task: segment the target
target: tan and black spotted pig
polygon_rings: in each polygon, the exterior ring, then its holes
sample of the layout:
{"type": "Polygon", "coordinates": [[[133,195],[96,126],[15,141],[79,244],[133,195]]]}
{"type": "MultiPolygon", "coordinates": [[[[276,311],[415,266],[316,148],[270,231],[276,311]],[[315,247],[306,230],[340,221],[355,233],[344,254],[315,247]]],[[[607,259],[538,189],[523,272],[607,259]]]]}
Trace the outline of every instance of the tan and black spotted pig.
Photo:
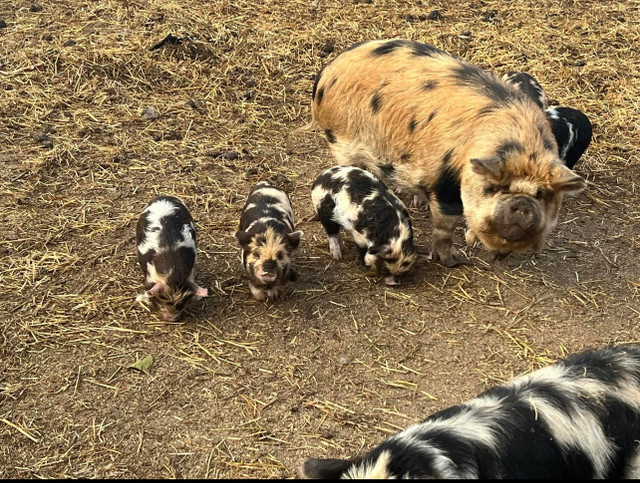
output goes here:
{"type": "Polygon", "coordinates": [[[332,152],[340,164],[364,167],[394,187],[405,188],[428,197],[433,224],[433,257],[448,265],[457,263],[459,256],[452,243],[453,230],[462,215],[466,216],[468,243],[478,239],[489,249],[501,254],[533,248],[541,250],[549,233],[556,224],[563,196],[578,194],[586,188],[586,181],[565,166],[559,158],[558,147],[545,113],[531,98],[516,87],[477,67],[426,44],[403,40],[380,40],[356,44],[329,63],[317,76],[313,91],[312,118],[324,130],[332,152]]]}
{"type": "Polygon", "coordinates": [[[278,298],[278,285],[297,280],[297,274],[291,265],[291,256],[299,244],[303,231],[294,231],[294,217],[291,203],[286,193],[264,181],[256,185],[249,195],[242,213],[239,229],[235,234],[242,251],[242,264],[248,275],[251,293],[256,300],[274,299],[278,298]]]}

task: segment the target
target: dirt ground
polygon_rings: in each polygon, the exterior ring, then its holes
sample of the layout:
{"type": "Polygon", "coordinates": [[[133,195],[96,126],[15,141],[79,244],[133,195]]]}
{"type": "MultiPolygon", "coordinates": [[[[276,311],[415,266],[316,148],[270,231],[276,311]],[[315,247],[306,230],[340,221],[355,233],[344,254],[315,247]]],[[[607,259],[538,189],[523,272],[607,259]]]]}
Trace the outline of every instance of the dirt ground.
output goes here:
{"type": "MultiPolygon", "coordinates": [[[[640,215],[639,154],[640,35],[638,2],[575,0],[451,1],[331,0],[182,2],[133,0],[31,2],[0,0],[0,478],[82,477],[291,478],[306,457],[350,457],[368,449],[405,426],[503,381],[585,348],[640,340],[640,215]],[[311,220],[310,184],[321,170],[333,164],[323,136],[314,132],[289,134],[308,121],[313,78],[321,66],[355,41],[394,36],[430,43],[501,74],[514,69],[529,72],[539,80],[553,101],[585,111],[593,122],[594,140],[574,170],[590,182],[587,192],[564,203],[559,224],[540,256],[528,252],[496,261],[481,247],[464,248],[461,228],[455,242],[469,254],[471,265],[450,269],[422,259],[398,288],[388,288],[358,267],[354,245],[348,241],[344,263],[332,262],[321,226],[311,220]],[[143,281],[135,254],[135,222],[147,202],[159,192],[184,198],[196,221],[200,241],[196,280],[214,292],[204,302],[192,302],[183,321],[167,324],[134,303],[143,281]],[[302,280],[286,286],[282,301],[261,304],[251,299],[233,236],[248,189],[261,179],[271,179],[289,192],[304,236],[296,261],[302,280]],[[154,358],[146,373],[128,367],[148,355],[154,358]]],[[[411,209],[418,244],[429,245],[431,225],[425,210],[411,209]]]]}

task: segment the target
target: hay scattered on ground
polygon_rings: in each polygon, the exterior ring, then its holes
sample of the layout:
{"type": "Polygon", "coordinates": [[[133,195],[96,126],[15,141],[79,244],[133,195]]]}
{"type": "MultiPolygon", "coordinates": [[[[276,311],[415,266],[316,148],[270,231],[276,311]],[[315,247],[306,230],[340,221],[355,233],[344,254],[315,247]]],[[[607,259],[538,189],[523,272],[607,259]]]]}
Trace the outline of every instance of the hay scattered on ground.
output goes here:
{"type": "MultiPolygon", "coordinates": [[[[487,387],[586,347],[638,340],[640,218],[638,180],[640,62],[634,47],[640,42],[638,4],[628,1],[546,1],[404,2],[377,0],[292,2],[217,1],[194,3],[142,0],[32,2],[20,0],[0,7],[0,135],[0,473],[0,477],[291,477],[306,456],[350,457],[434,411],[459,402],[487,387]],[[592,119],[595,140],[575,169],[590,182],[588,193],[563,205],[560,223],[542,255],[522,254],[494,263],[482,248],[467,248],[473,265],[452,270],[422,261],[399,289],[387,289],[357,267],[353,245],[347,245],[343,264],[332,263],[320,225],[301,221],[305,234],[297,262],[303,280],[286,288],[281,303],[254,303],[241,272],[233,236],[244,199],[253,183],[269,178],[290,192],[298,220],[311,219],[309,187],[316,174],[332,163],[324,140],[316,133],[290,133],[308,121],[311,88],[317,69],[354,41],[401,36],[427,42],[495,71],[523,70],[537,77],[553,101],[583,110],[592,119]],[[145,204],[158,193],[172,193],[186,200],[197,222],[200,251],[197,280],[214,291],[204,303],[191,303],[185,321],[164,323],[133,302],[143,280],[135,258],[134,223],[145,204]],[[128,366],[151,354],[154,362],[145,373],[128,366]]],[[[423,212],[412,210],[419,244],[429,244],[430,224],[423,212]]]]}

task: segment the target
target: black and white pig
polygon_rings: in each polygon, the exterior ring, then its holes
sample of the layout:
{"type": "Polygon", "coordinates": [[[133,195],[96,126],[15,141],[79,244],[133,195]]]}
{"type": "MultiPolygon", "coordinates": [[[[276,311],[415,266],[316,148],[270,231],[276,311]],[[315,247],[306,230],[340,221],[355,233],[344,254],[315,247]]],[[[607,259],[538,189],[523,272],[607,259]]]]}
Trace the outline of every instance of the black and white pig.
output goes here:
{"type": "Polygon", "coordinates": [[[136,234],[138,260],[145,276],[144,291],[135,299],[159,313],[164,320],[171,321],[179,320],[188,301],[192,298],[198,300],[208,295],[208,290],[197,285],[194,279],[194,268],[197,256],[197,249],[195,227],[191,216],[183,201],[174,196],[157,196],[146,206],[138,220],[136,234]]]}
{"type": "Polygon", "coordinates": [[[551,479],[640,478],[640,346],[618,346],[585,351],[551,365],[492,388],[465,403],[443,410],[391,437],[364,456],[349,460],[335,459],[309,459],[300,467],[301,476],[327,479],[350,478],[416,478],[551,479]]]}
{"type": "Polygon", "coordinates": [[[332,257],[338,261],[342,260],[340,233],[340,227],[350,232],[359,250],[359,260],[365,267],[376,270],[388,285],[396,285],[400,282],[396,278],[410,269],[416,260],[411,221],[405,205],[386,185],[370,172],[351,166],[335,166],[322,172],[312,185],[312,200],[317,217],[324,227],[329,238],[329,247],[332,257]]]}
{"type": "Polygon", "coordinates": [[[515,86],[533,100],[537,105],[543,109],[549,122],[558,147],[558,153],[560,158],[568,168],[572,169],[590,144],[592,137],[592,126],[587,116],[579,110],[567,107],[549,107],[547,103],[547,97],[542,87],[534,77],[524,72],[509,72],[503,76],[503,80],[515,86]]]}
{"type": "Polygon", "coordinates": [[[567,107],[552,107],[544,110],[551,125],[552,131],[557,142],[560,157],[568,168],[572,169],[590,144],[592,137],[592,126],[587,116],[579,110],[567,107]]]}
{"type": "Polygon", "coordinates": [[[241,256],[242,266],[248,274],[251,293],[256,300],[274,299],[278,298],[278,286],[298,278],[291,262],[292,255],[299,245],[303,232],[294,230],[294,217],[292,205],[286,193],[282,190],[273,186],[265,180],[257,184],[250,193],[243,209],[239,229],[235,234],[242,251],[241,256]]]}

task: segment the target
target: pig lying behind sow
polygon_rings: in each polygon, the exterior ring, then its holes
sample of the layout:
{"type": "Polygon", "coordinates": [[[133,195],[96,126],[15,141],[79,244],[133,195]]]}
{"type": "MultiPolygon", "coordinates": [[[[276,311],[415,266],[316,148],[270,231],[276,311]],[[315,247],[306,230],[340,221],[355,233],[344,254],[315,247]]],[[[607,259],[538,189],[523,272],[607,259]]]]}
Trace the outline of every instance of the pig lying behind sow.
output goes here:
{"type": "Polygon", "coordinates": [[[549,233],[556,224],[563,195],[580,193],[586,186],[585,181],[565,166],[559,158],[557,144],[544,112],[527,94],[492,74],[429,45],[405,40],[380,40],[357,44],[338,56],[318,73],[312,95],[312,118],[325,132],[331,151],[340,164],[364,167],[392,186],[428,196],[433,225],[432,239],[434,258],[448,265],[456,263],[459,255],[453,246],[453,231],[461,216],[465,215],[471,238],[477,238],[488,248],[501,254],[533,248],[541,250],[549,233]]]}

